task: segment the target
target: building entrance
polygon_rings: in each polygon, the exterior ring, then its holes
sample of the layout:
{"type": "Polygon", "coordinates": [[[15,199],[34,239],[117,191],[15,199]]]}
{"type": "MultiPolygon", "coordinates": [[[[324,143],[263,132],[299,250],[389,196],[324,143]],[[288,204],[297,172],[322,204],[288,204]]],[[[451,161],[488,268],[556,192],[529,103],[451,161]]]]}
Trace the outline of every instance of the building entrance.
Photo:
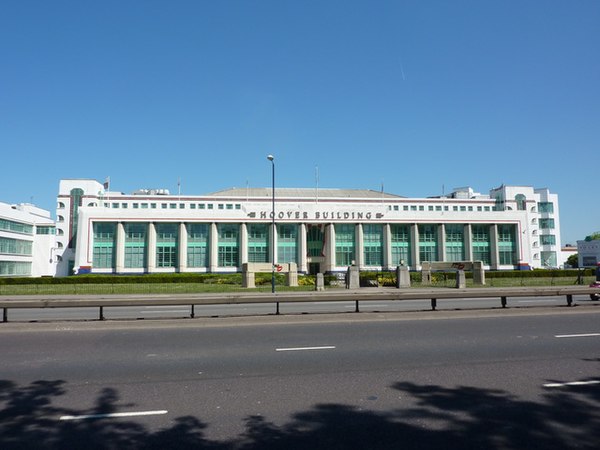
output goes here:
{"type": "Polygon", "coordinates": [[[309,274],[311,275],[315,275],[318,273],[320,273],[320,263],[310,263],[308,264],[309,274]]]}

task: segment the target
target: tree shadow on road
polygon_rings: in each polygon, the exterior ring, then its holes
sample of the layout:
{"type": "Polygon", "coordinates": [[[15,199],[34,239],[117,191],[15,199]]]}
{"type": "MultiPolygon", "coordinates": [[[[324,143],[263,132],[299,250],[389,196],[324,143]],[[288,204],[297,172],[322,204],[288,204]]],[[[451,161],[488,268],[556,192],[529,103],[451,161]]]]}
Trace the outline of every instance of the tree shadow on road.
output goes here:
{"type": "Polygon", "coordinates": [[[207,425],[198,417],[177,417],[169,427],[155,431],[128,418],[60,421],[59,417],[67,415],[97,415],[121,411],[130,405],[120,403],[118,392],[110,387],[101,391],[93,407],[85,410],[76,410],[54,406],[51,402],[66,393],[67,385],[63,380],[39,381],[23,386],[7,380],[0,382],[0,449],[162,449],[254,450],[409,449],[560,449],[573,448],[596,449],[600,440],[600,385],[550,390],[538,401],[520,399],[504,391],[462,386],[456,388],[400,382],[390,386],[411,400],[406,407],[387,411],[362,410],[353,406],[341,404],[319,404],[306,411],[297,412],[286,424],[276,425],[260,415],[245,418],[245,433],[226,440],[210,440],[205,435],[207,425]]]}

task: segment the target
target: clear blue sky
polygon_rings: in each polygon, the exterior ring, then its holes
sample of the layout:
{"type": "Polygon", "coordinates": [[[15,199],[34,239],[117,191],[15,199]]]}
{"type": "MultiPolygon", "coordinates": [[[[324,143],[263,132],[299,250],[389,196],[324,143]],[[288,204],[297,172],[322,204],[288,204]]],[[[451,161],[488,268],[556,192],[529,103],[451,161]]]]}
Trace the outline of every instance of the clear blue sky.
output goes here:
{"type": "Polygon", "coordinates": [[[277,186],[314,187],[317,165],[321,187],[368,188],[413,197],[439,195],[461,185],[483,193],[504,183],[549,188],[560,195],[563,244],[581,239],[600,227],[600,0],[351,1],[249,1],[124,1],[4,1],[0,7],[0,143],[2,175],[0,202],[32,202],[54,212],[59,178],[111,178],[111,188],[128,193],[142,187],[176,190],[179,177],[183,194],[203,194],[235,186],[271,186],[271,167],[265,156],[270,153],[276,156],[277,186]]]}

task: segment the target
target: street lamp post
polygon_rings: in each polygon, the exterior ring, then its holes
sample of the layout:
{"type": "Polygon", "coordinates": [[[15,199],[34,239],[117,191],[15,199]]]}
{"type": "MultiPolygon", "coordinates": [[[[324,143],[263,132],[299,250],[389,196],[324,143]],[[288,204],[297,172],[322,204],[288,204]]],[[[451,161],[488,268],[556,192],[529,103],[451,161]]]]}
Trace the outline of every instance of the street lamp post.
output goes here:
{"type": "Polygon", "coordinates": [[[275,169],[274,156],[270,154],[266,157],[272,164],[272,214],[271,251],[272,273],[272,277],[271,281],[272,287],[272,293],[275,293],[275,169]]]}

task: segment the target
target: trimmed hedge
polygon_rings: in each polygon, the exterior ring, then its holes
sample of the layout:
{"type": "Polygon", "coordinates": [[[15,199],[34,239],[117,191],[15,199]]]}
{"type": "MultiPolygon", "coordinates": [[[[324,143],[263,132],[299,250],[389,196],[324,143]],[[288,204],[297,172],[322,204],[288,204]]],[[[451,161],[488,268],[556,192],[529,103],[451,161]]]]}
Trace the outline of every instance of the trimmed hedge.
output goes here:
{"type": "MultiPolygon", "coordinates": [[[[558,269],[554,270],[546,269],[539,269],[527,271],[486,271],[485,274],[486,279],[509,279],[538,278],[549,278],[572,277],[576,279],[579,275],[584,276],[591,276],[595,275],[595,269],[589,269],[580,270],[576,269],[558,269]]],[[[372,271],[364,271],[360,273],[360,286],[371,286],[377,284],[383,286],[395,286],[396,278],[395,271],[382,271],[378,272],[372,271]]],[[[456,279],[456,271],[432,271],[432,283],[456,279]]],[[[409,273],[411,282],[421,282],[421,271],[413,271],[409,273]]],[[[470,272],[465,272],[465,278],[472,278],[474,273],[470,272]]]]}
{"type": "MultiPolygon", "coordinates": [[[[241,285],[242,279],[241,273],[220,274],[212,273],[166,273],[162,274],[118,275],[88,274],[57,278],[49,277],[30,278],[26,277],[0,277],[0,285],[48,285],[71,284],[95,284],[170,283],[196,283],[234,285],[241,285]]],[[[588,276],[592,276],[596,273],[594,269],[586,269],[582,270],[572,269],[551,270],[541,269],[529,271],[485,271],[486,279],[501,278],[548,278],[588,276]]],[[[385,286],[395,286],[395,271],[364,271],[360,273],[360,285],[371,285],[375,283],[385,286]]],[[[271,273],[255,273],[255,282],[257,286],[271,284],[271,273]]],[[[455,279],[455,272],[449,271],[447,272],[432,272],[433,282],[437,279],[451,280],[455,279]]],[[[315,285],[315,277],[309,275],[299,275],[299,285],[315,285]]],[[[285,274],[275,273],[276,284],[281,285],[285,284],[285,274]]],[[[334,275],[324,275],[325,285],[330,285],[338,278],[334,275]]],[[[421,272],[410,272],[411,281],[416,282],[421,281],[421,272]]],[[[472,272],[465,272],[466,278],[472,278],[472,272]]]]}

